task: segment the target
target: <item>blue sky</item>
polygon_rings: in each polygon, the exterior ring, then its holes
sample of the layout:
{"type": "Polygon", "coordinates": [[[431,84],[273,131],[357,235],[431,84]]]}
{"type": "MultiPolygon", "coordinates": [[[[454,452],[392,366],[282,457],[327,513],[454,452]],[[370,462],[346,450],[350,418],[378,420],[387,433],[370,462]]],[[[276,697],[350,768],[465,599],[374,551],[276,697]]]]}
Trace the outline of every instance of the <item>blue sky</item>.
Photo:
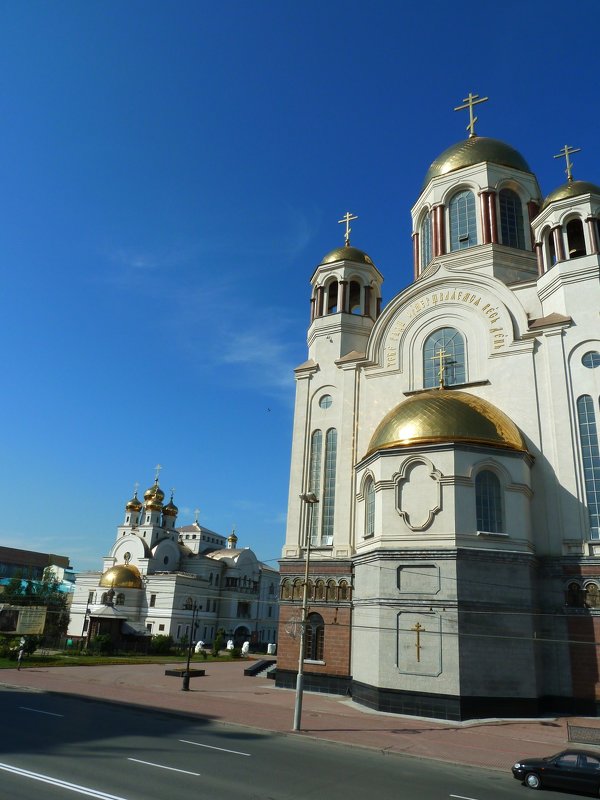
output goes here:
{"type": "Polygon", "coordinates": [[[491,97],[478,111],[477,133],[508,141],[527,158],[545,194],[565,181],[564,163],[552,158],[566,143],[583,149],[573,157],[575,178],[600,183],[597,36],[600,8],[596,0],[575,0],[567,10],[556,2],[369,2],[224,2],[4,2],[0,3],[0,245],[3,378],[0,476],[5,505],[0,520],[0,544],[68,555],[76,569],[100,568],[135,482],[148,487],[160,462],[162,488],[175,487],[180,524],[190,524],[197,506],[202,524],[226,535],[235,524],[240,546],[252,546],[263,560],[275,563],[284,542],[294,389],[293,368],[305,360],[310,275],[325,253],[344,242],[339,220],[348,209],[360,217],[353,225],[352,243],[369,253],[384,276],[384,303],[412,280],[410,211],[432,159],[466,134],[467,115],[452,112],[469,91],[491,97]]]}

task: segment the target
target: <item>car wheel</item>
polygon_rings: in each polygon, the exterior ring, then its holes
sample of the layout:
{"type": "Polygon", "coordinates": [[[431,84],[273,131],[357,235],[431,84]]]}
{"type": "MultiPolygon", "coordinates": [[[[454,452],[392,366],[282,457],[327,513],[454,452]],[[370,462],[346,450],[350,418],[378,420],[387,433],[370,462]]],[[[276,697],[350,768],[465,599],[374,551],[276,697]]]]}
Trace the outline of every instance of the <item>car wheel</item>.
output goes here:
{"type": "Polygon", "coordinates": [[[540,779],[538,775],[534,773],[528,773],[525,777],[524,782],[529,788],[534,789],[538,789],[541,787],[541,783],[540,779]]]}

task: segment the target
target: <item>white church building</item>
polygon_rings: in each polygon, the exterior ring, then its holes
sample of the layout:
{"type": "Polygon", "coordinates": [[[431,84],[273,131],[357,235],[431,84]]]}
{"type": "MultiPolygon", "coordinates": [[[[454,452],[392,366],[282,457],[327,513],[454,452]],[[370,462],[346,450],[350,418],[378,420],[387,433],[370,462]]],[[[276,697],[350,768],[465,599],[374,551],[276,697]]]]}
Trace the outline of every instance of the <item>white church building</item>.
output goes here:
{"type": "Polygon", "coordinates": [[[206,644],[213,643],[219,629],[238,646],[248,640],[256,648],[277,642],[279,572],[259,561],[250,547],[238,548],[238,537],[233,533],[227,538],[200,525],[197,519],[190,526],[176,527],[178,509],[171,498],[167,504],[157,478],[145,493],[143,503],[135,494],[125,507],[124,518],[100,572],[77,572],[68,634],[72,638],[90,640],[98,635],[109,634],[116,646],[145,648],[149,635],[170,635],[175,642],[203,640],[206,644]]]}
{"type": "Polygon", "coordinates": [[[311,541],[304,659],[305,689],[350,694],[356,702],[385,711],[453,719],[502,715],[529,716],[547,710],[596,714],[600,699],[600,462],[597,427],[600,410],[600,186],[573,178],[572,148],[564,147],[568,180],[544,198],[527,160],[509,144],[475,134],[472,115],[476,96],[469,95],[470,136],[447,149],[431,163],[412,209],[414,281],[382,308],[382,273],[366,253],[351,245],[348,213],[345,244],[323,257],[311,276],[311,319],[307,337],[308,359],[295,370],[296,393],[287,531],[281,560],[280,621],[277,685],[293,687],[297,669],[307,538],[311,541]],[[305,502],[312,492],[319,503],[305,502]]]}

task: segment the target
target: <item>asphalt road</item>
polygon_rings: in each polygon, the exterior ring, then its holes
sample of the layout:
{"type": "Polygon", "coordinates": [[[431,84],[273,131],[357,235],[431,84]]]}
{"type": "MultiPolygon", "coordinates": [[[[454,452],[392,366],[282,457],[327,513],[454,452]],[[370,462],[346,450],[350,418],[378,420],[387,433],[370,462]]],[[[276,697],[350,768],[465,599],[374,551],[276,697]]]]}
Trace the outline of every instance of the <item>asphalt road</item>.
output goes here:
{"type": "MultiPolygon", "coordinates": [[[[116,705],[19,689],[0,689],[1,724],[0,729],[0,797],[12,800],[64,800],[87,797],[105,800],[316,800],[373,800],[383,798],[398,800],[508,800],[531,797],[531,792],[505,773],[453,765],[323,742],[295,734],[285,735],[144,710],[130,710],[116,705]]],[[[582,796],[548,792],[548,797],[573,798],[582,796]]]]}

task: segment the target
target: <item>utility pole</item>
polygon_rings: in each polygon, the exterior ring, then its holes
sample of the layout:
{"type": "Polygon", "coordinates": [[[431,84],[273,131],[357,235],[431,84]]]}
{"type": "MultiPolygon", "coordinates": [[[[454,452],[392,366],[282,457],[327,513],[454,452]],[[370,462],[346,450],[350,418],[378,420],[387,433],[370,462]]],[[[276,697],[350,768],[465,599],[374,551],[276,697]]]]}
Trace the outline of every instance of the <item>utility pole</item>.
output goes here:
{"type": "Polygon", "coordinates": [[[315,506],[319,501],[317,497],[313,492],[300,494],[300,498],[309,509],[307,517],[306,536],[305,569],[305,574],[303,590],[302,615],[300,632],[299,651],[299,660],[296,687],[296,692],[294,714],[293,731],[300,731],[302,707],[304,672],[304,656],[305,638],[308,604],[308,589],[311,543],[314,510],[315,506]]]}

